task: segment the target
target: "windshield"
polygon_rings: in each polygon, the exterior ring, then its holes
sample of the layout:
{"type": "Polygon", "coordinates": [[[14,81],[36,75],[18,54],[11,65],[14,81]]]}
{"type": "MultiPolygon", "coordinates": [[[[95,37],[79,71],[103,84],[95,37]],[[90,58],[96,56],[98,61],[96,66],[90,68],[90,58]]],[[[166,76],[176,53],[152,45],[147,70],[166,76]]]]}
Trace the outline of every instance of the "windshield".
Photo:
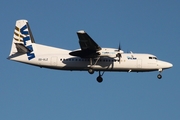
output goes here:
{"type": "Polygon", "coordinates": [[[149,59],[157,59],[157,57],[149,57],[149,59]]]}

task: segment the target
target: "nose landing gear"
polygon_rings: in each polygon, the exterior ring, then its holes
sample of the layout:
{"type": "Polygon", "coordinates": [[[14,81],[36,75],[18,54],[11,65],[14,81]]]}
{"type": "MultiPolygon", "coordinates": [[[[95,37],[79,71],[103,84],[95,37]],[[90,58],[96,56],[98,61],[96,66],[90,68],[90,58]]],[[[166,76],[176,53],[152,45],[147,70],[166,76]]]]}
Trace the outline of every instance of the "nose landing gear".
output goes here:
{"type": "Polygon", "coordinates": [[[162,77],[162,75],[160,73],[164,70],[162,69],[157,70],[159,71],[159,75],[158,73],[157,77],[159,79],[163,78],[162,77]]]}
{"type": "Polygon", "coordinates": [[[161,79],[162,77],[161,73],[160,75],[159,73],[157,76],[158,79],[161,79]]]}

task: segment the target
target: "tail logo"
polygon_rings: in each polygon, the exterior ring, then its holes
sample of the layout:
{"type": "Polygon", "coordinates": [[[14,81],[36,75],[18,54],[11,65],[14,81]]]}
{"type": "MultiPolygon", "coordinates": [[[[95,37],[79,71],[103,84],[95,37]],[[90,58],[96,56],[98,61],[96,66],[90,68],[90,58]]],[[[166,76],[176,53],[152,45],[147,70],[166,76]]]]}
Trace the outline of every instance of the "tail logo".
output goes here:
{"type": "Polygon", "coordinates": [[[29,33],[30,32],[25,30],[28,29],[27,25],[24,25],[20,30],[16,25],[15,30],[19,32],[17,33],[18,32],[14,32],[14,35],[19,38],[20,39],[18,39],[14,37],[14,41],[15,40],[19,42],[23,42],[25,47],[29,50],[26,54],[27,54],[28,58],[28,60],[30,60],[34,58],[35,58],[35,54],[32,52],[34,51],[32,45],[31,46],[32,41],[31,43],[31,37],[29,33]]]}

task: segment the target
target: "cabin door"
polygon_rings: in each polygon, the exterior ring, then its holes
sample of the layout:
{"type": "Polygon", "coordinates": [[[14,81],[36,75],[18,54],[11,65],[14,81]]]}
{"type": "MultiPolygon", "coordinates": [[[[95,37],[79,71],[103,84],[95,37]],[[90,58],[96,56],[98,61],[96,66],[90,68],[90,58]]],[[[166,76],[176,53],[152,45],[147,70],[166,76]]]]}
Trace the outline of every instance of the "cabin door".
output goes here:
{"type": "Polygon", "coordinates": [[[137,59],[137,68],[142,68],[142,60],[141,59],[137,59]]]}
{"type": "Polygon", "coordinates": [[[57,66],[57,57],[51,57],[51,65],[56,66],[57,66]]]}

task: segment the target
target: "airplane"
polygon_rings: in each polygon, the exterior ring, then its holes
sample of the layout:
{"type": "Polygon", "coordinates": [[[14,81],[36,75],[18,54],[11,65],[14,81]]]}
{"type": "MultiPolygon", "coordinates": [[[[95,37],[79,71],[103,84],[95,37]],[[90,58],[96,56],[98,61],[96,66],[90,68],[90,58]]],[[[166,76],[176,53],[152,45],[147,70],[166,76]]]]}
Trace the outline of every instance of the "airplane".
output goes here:
{"type": "Polygon", "coordinates": [[[100,84],[103,80],[102,76],[106,71],[127,72],[143,72],[158,71],[159,73],[157,76],[158,80],[162,78],[161,72],[166,69],[170,68],[173,66],[171,63],[160,60],[158,60],[156,56],[151,54],[132,53],[132,52],[128,53],[124,53],[120,46],[117,49],[113,48],[103,48],[98,45],[84,30],[77,31],[77,33],[79,40],[80,49],[74,50],[69,50],[38,44],[35,41],[31,30],[29,24],[27,20],[17,20],[14,31],[10,54],[8,58],[10,60],[27,64],[40,67],[41,68],[46,68],[59,70],[80,71],[87,71],[92,75],[95,71],[99,73],[97,80],[100,84]]]}

